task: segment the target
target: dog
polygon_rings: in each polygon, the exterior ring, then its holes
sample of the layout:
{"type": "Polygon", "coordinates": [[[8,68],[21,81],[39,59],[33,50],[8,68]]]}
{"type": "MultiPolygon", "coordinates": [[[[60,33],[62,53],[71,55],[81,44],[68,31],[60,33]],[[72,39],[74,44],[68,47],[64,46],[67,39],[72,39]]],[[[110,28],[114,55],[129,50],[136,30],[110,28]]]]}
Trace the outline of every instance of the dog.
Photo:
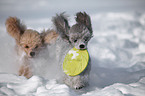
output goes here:
{"type": "Polygon", "coordinates": [[[6,24],[6,29],[9,35],[15,39],[16,43],[16,44],[15,48],[19,58],[19,69],[18,74],[21,76],[26,76],[24,77],[29,78],[33,75],[32,68],[32,67],[30,63],[30,59],[32,59],[38,56],[39,51],[43,49],[45,45],[50,44],[55,41],[58,35],[57,34],[54,30],[52,30],[42,31],[44,32],[40,34],[40,33],[36,31],[31,29],[27,29],[25,25],[16,17],[9,17],[6,21],[5,26],[6,24]]]}
{"type": "MultiPolygon", "coordinates": [[[[57,31],[59,35],[56,41],[56,53],[58,62],[58,66],[59,64],[62,68],[63,61],[65,57],[65,56],[68,52],[68,51],[74,47],[81,50],[87,49],[87,45],[89,40],[92,38],[93,34],[91,22],[90,16],[86,13],[78,12],[76,15],[76,24],[74,24],[71,28],[68,22],[68,16],[64,14],[66,13],[57,14],[52,20],[56,30],[56,33],[57,31]]],[[[63,73],[64,77],[63,78],[64,83],[73,88],[77,89],[81,89],[86,86],[90,84],[88,82],[89,78],[89,74],[91,69],[91,61],[89,58],[89,62],[87,67],[83,72],[76,76],[69,76],[63,73]]]]}

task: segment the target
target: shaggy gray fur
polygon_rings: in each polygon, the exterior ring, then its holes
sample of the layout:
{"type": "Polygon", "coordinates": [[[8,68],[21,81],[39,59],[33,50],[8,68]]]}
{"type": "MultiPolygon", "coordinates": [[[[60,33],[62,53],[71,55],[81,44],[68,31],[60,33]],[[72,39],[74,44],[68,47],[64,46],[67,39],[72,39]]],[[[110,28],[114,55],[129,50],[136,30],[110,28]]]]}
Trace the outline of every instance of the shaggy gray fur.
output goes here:
{"type": "MultiPolygon", "coordinates": [[[[85,12],[83,13],[80,12],[76,14],[76,24],[74,24],[71,28],[69,25],[67,17],[64,13],[57,15],[52,20],[56,28],[56,30],[59,34],[58,38],[56,42],[57,49],[56,53],[58,61],[58,66],[59,64],[62,68],[63,61],[65,57],[65,56],[68,52],[68,51],[74,47],[81,50],[86,49],[87,49],[87,45],[89,40],[90,40],[92,36],[92,32],[91,21],[89,15],[88,16],[85,12]]],[[[90,70],[91,68],[91,64],[89,59],[89,63],[86,69],[80,74],[76,76],[69,76],[65,74],[64,75],[63,79],[66,84],[71,87],[76,89],[80,89],[88,85],[89,75],[90,70]]]]}

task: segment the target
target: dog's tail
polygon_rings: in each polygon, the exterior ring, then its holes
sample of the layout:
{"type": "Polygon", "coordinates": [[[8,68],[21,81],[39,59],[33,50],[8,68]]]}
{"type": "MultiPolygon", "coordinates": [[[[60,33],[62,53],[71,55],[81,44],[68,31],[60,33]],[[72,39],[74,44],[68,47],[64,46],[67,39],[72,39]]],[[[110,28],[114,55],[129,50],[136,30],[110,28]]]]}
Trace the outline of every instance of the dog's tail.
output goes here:
{"type": "Polygon", "coordinates": [[[82,24],[86,26],[90,32],[92,32],[92,28],[90,16],[87,14],[85,13],[87,12],[81,13],[83,12],[78,12],[76,15],[76,21],[78,24],[82,24]]]}
{"type": "Polygon", "coordinates": [[[18,18],[14,17],[9,17],[6,21],[5,25],[6,25],[7,32],[14,38],[17,40],[15,41],[19,41],[20,37],[20,34],[21,36],[24,32],[26,28],[26,26],[22,24],[18,18]]]}
{"type": "Polygon", "coordinates": [[[68,25],[68,21],[67,17],[69,16],[67,16],[63,13],[59,14],[58,16],[58,13],[55,17],[54,16],[52,20],[54,25],[56,28],[57,33],[64,39],[67,39],[68,41],[68,32],[70,28],[69,23],[68,25]]]}

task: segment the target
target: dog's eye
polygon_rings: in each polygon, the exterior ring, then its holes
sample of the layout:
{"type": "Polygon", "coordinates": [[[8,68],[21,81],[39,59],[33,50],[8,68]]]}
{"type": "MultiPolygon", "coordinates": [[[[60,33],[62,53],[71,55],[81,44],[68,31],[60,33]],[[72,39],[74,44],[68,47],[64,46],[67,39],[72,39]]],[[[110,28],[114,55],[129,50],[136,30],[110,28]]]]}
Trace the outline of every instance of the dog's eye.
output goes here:
{"type": "Polygon", "coordinates": [[[39,47],[37,46],[36,46],[35,49],[39,47]]]}
{"type": "Polygon", "coordinates": [[[78,41],[76,40],[74,40],[74,43],[78,41]]]}
{"type": "Polygon", "coordinates": [[[88,41],[91,39],[87,37],[84,39],[86,43],[88,41]]]}
{"type": "Polygon", "coordinates": [[[25,48],[29,48],[30,47],[26,45],[25,48]]]}
{"type": "Polygon", "coordinates": [[[88,39],[85,39],[85,41],[88,41],[88,39]]]}

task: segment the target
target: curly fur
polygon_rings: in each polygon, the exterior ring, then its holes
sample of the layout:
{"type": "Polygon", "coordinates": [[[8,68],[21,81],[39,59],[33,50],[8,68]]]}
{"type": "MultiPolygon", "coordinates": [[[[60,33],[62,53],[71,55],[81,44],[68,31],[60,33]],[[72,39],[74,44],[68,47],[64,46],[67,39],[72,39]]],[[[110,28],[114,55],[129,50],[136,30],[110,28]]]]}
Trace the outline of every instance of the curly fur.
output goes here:
{"type": "Polygon", "coordinates": [[[23,34],[26,29],[26,26],[21,23],[20,20],[15,17],[9,17],[6,21],[6,27],[7,31],[12,37],[16,39],[17,43],[20,39],[20,36],[23,34]]]}
{"type": "MultiPolygon", "coordinates": [[[[56,30],[59,34],[58,38],[56,42],[57,48],[57,53],[58,65],[60,65],[62,66],[65,56],[68,52],[68,51],[74,47],[81,50],[86,49],[87,49],[87,46],[88,42],[92,37],[92,28],[91,23],[90,16],[84,12],[85,13],[79,12],[76,15],[76,24],[75,24],[71,27],[69,26],[68,21],[68,17],[63,13],[59,15],[56,15],[52,20],[55,26],[56,30]]],[[[88,85],[89,75],[89,74],[91,67],[91,62],[89,58],[89,63],[86,69],[80,74],[76,76],[69,76],[65,74],[63,78],[65,83],[69,86],[76,89],[80,89],[88,85]]]]}
{"type": "Polygon", "coordinates": [[[59,34],[59,36],[60,34],[62,38],[67,40],[65,41],[68,41],[69,40],[68,35],[69,33],[68,32],[70,28],[67,18],[67,16],[63,13],[62,12],[59,16],[58,13],[56,17],[53,17],[53,20],[52,20],[57,30],[56,30],[59,34]]]}
{"type": "Polygon", "coordinates": [[[22,75],[28,78],[30,78],[33,74],[31,69],[31,65],[29,61],[30,57],[31,59],[35,57],[36,57],[40,50],[41,49],[42,49],[41,47],[47,44],[51,44],[51,42],[56,40],[57,36],[57,33],[54,31],[50,30],[46,32],[43,32],[46,34],[43,34],[43,35],[36,31],[31,29],[27,29],[25,25],[22,23],[20,21],[17,17],[9,17],[6,21],[6,27],[7,31],[10,35],[11,36],[16,40],[16,50],[18,54],[19,58],[21,65],[20,63],[19,75],[22,75]]]}
{"type": "Polygon", "coordinates": [[[84,13],[79,12],[75,15],[78,16],[76,18],[76,22],[79,24],[85,25],[87,27],[90,32],[92,32],[92,28],[91,21],[89,15],[87,15],[85,11],[84,13]]]}
{"type": "Polygon", "coordinates": [[[58,36],[58,34],[53,30],[46,30],[48,31],[44,31],[41,35],[43,38],[44,45],[45,44],[51,44],[55,42],[58,36]]]}

